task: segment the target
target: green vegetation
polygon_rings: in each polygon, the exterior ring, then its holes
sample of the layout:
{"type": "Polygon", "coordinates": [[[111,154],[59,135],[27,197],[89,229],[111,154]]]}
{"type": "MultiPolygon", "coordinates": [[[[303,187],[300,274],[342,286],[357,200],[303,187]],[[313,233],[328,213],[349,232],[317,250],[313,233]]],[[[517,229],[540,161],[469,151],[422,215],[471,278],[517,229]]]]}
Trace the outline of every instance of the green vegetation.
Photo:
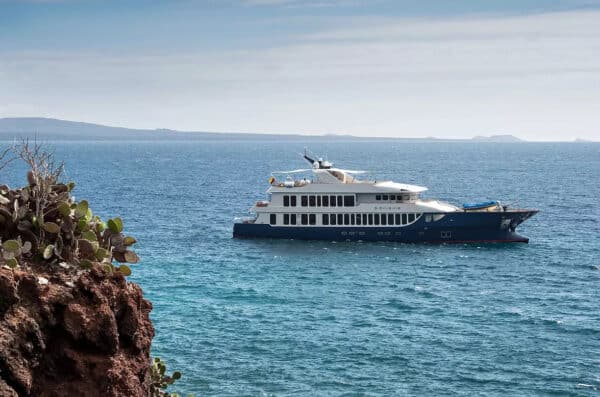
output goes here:
{"type": "MultiPolygon", "coordinates": [[[[0,253],[6,265],[13,268],[27,262],[43,262],[53,265],[61,263],[76,264],[83,268],[91,268],[98,263],[110,271],[119,271],[126,276],[131,275],[131,268],[123,263],[133,264],[139,262],[139,257],[129,248],[136,243],[135,238],[123,235],[123,221],[119,218],[109,219],[106,223],[93,214],[88,202],[84,200],[76,202],[71,193],[76,185],[72,182],[66,184],[60,181],[63,171],[63,164],[55,162],[53,154],[43,149],[41,145],[24,141],[11,149],[15,156],[25,162],[30,169],[27,174],[28,185],[19,189],[11,189],[5,185],[0,185],[0,253]],[[124,264],[118,266],[113,265],[113,260],[124,264]]],[[[0,157],[0,165],[8,165],[11,159],[2,162],[0,157]]],[[[0,154],[4,159],[9,152],[5,150],[0,154]]]]}
{"type": "MultiPolygon", "coordinates": [[[[151,397],[179,397],[179,394],[166,392],[166,389],[176,381],[181,378],[181,372],[173,372],[171,376],[166,375],[166,365],[159,357],[155,357],[150,368],[151,383],[150,394],[151,397]]],[[[194,396],[190,394],[190,397],[194,396]]]]}

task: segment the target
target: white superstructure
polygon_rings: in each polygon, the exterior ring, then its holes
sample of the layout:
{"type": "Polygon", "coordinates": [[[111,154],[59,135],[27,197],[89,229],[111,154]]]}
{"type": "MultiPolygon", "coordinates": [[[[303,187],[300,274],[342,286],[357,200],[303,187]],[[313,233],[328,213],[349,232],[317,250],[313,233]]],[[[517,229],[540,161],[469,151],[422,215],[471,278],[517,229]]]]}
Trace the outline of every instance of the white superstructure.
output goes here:
{"type": "Polygon", "coordinates": [[[267,191],[270,200],[257,202],[251,209],[255,216],[244,221],[248,223],[265,224],[276,226],[401,226],[408,226],[424,216],[426,221],[436,221],[442,218],[444,214],[463,210],[453,205],[437,200],[425,200],[420,198],[420,194],[426,191],[425,187],[388,181],[361,180],[357,177],[365,172],[334,168],[332,164],[322,159],[313,159],[305,153],[304,158],[311,163],[312,169],[274,172],[270,181],[271,185],[267,191]],[[301,177],[307,173],[310,177],[301,177]]]}

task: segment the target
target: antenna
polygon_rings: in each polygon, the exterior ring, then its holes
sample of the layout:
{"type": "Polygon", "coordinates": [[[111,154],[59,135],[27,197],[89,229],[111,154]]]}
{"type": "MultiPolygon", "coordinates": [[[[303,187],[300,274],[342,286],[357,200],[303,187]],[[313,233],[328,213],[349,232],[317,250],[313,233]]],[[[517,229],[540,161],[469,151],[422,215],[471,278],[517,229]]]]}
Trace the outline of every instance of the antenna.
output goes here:
{"type": "Polygon", "coordinates": [[[307,148],[305,146],[304,152],[304,156],[303,154],[304,159],[306,159],[311,165],[314,164],[315,160],[309,156],[309,153],[307,148]]]}

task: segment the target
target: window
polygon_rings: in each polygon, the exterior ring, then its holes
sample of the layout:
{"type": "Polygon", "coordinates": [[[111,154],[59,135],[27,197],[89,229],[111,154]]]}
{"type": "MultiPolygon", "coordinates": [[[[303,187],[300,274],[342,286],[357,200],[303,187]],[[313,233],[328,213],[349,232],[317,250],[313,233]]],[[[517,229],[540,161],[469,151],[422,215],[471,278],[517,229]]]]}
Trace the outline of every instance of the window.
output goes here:
{"type": "Polygon", "coordinates": [[[379,225],[380,221],[380,215],[378,214],[374,214],[374,223],[375,225],[379,225]]]}
{"type": "Polygon", "coordinates": [[[275,225],[276,223],[276,214],[270,214],[270,223],[271,225],[275,225]]]}
{"type": "Polygon", "coordinates": [[[321,207],[321,196],[318,196],[316,197],[317,201],[317,206],[320,207],[321,207]]]}
{"type": "Polygon", "coordinates": [[[308,223],[308,214],[301,214],[301,224],[303,225],[307,225],[308,223]]]}
{"type": "Polygon", "coordinates": [[[297,204],[297,200],[296,196],[291,196],[291,206],[295,207],[297,204]]]}
{"type": "Polygon", "coordinates": [[[394,215],[392,214],[388,214],[388,225],[393,225],[394,223],[394,215]]]}
{"type": "Polygon", "coordinates": [[[336,225],[336,215],[334,214],[330,214],[330,224],[332,225],[336,225]]]}
{"type": "Polygon", "coordinates": [[[350,223],[351,225],[355,225],[355,214],[351,214],[350,217],[350,223]]]}
{"type": "Polygon", "coordinates": [[[363,225],[367,225],[367,214],[363,214],[362,217],[363,218],[362,221],[363,225]]]}
{"type": "Polygon", "coordinates": [[[414,213],[410,213],[409,215],[408,213],[408,223],[412,223],[415,219],[415,215],[414,213]]]}
{"type": "Polygon", "coordinates": [[[337,205],[338,207],[342,207],[343,205],[343,196],[337,196],[337,205]]]}
{"type": "Polygon", "coordinates": [[[332,207],[336,207],[336,196],[330,196],[330,206],[332,207]]]}
{"type": "Polygon", "coordinates": [[[343,214],[337,214],[337,220],[338,225],[343,225],[343,214]]]}
{"type": "Polygon", "coordinates": [[[289,214],[284,214],[283,217],[283,224],[285,225],[289,225],[289,214]]]}
{"type": "Polygon", "coordinates": [[[311,207],[315,207],[316,203],[315,196],[311,196],[313,195],[309,196],[309,206],[311,207]]]}
{"type": "Polygon", "coordinates": [[[301,206],[304,207],[308,206],[308,196],[303,195],[302,197],[301,195],[301,206]]]}
{"type": "Polygon", "coordinates": [[[353,207],[354,205],[354,196],[352,196],[346,195],[348,196],[344,196],[344,206],[347,207],[353,207]]]}
{"type": "Polygon", "coordinates": [[[395,224],[397,225],[401,225],[401,218],[400,214],[395,214],[395,224]]]}
{"type": "Polygon", "coordinates": [[[387,218],[386,214],[381,214],[381,224],[383,225],[387,225],[387,218]]]}
{"type": "Polygon", "coordinates": [[[316,223],[316,214],[309,214],[309,224],[311,225],[315,225],[316,223]]]}
{"type": "Polygon", "coordinates": [[[344,214],[344,225],[349,225],[350,223],[350,218],[349,214],[344,214]]]}
{"type": "Polygon", "coordinates": [[[402,214],[402,224],[405,225],[408,223],[407,220],[407,214],[402,214]]]}
{"type": "Polygon", "coordinates": [[[329,205],[329,196],[323,196],[322,199],[322,204],[324,207],[328,207],[329,205]]]}
{"type": "MultiPolygon", "coordinates": [[[[290,222],[292,225],[296,225],[297,221],[296,214],[291,214],[290,221],[290,222]]],[[[292,197],[294,197],[293,195],[292,197]]]]}
{"type": "Polygon", "coordinates": [[[322,224],[325,225],[329,225],[329,214],[322,214],[322,224]]]}
{"type": "Polygon", "coordinates": [[[373,214],[368,214],[368,223],[369,225],[373,225],[373,214]]]}
{"type": "Polygon", "coordinates": [[[382,195],[382,200],[388,200],[388,195],[382,195]]]}
{"type": "Polygon", "coordinates": [[[395,201],[396,200],[396,196],[394,195],[390,195],[390,200],[395,201]]]}
{"type": "Polygon", "coordinates": [[[289,197],[288,195],[284,195],[283,198],[283,203],[284,207],[288,207],[289,205],[289,197]]]}
{"type": "Polygon", "coordinates": [[[361,214],[356,214],[356,225],[361,225],[361,214]]]}
{"type": "Polygon", "coordinates": [[[377,201],[381,200],[381,195],[376,195],[375,197],[377,201]]]}

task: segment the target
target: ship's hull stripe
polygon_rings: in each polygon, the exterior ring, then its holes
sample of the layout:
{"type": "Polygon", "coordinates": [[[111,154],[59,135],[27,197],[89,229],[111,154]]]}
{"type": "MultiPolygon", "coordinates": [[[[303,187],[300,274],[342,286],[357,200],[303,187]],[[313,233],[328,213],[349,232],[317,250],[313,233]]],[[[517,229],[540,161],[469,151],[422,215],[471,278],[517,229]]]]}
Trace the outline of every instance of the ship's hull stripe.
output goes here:
{"type": "Polygon", "coordinates": [[[354,241],[388,241],[411,242],[423,242],[440,244],[447,243],[475,243],[479,242],[492,243],[517,242],[528,243],[528,238],[521,236],[514,232],[508,230],[486,229],[455,229],[447,228],[443,230],[436,229],[422,230],[415,228],[409,230],[390,227],[382,228],[370,227],[366,228],[346,227],[277,227],[261,224],[235,224],[233,237],[242,238],[275,238],[309,240],[354,241]]]}
{"type": "Polygon", "coordinates": [[[391,226],[276,226],[265,224],[243,223],[234,224],[233,236],[240,238],[275,238],[309,240],[352,241],[386,241],[440,243],[487,243],[528,242],[528,238],[521,236],[514,232],[514,227],[536,212],[523,211],[522,212],[470,213],[452,213],[439,222],[426,222],[422,219],[413,224],[405,227],[391,226]],[[507,219],[511,220],[511,227],[501,227],[502,221],[507,219]]]}

